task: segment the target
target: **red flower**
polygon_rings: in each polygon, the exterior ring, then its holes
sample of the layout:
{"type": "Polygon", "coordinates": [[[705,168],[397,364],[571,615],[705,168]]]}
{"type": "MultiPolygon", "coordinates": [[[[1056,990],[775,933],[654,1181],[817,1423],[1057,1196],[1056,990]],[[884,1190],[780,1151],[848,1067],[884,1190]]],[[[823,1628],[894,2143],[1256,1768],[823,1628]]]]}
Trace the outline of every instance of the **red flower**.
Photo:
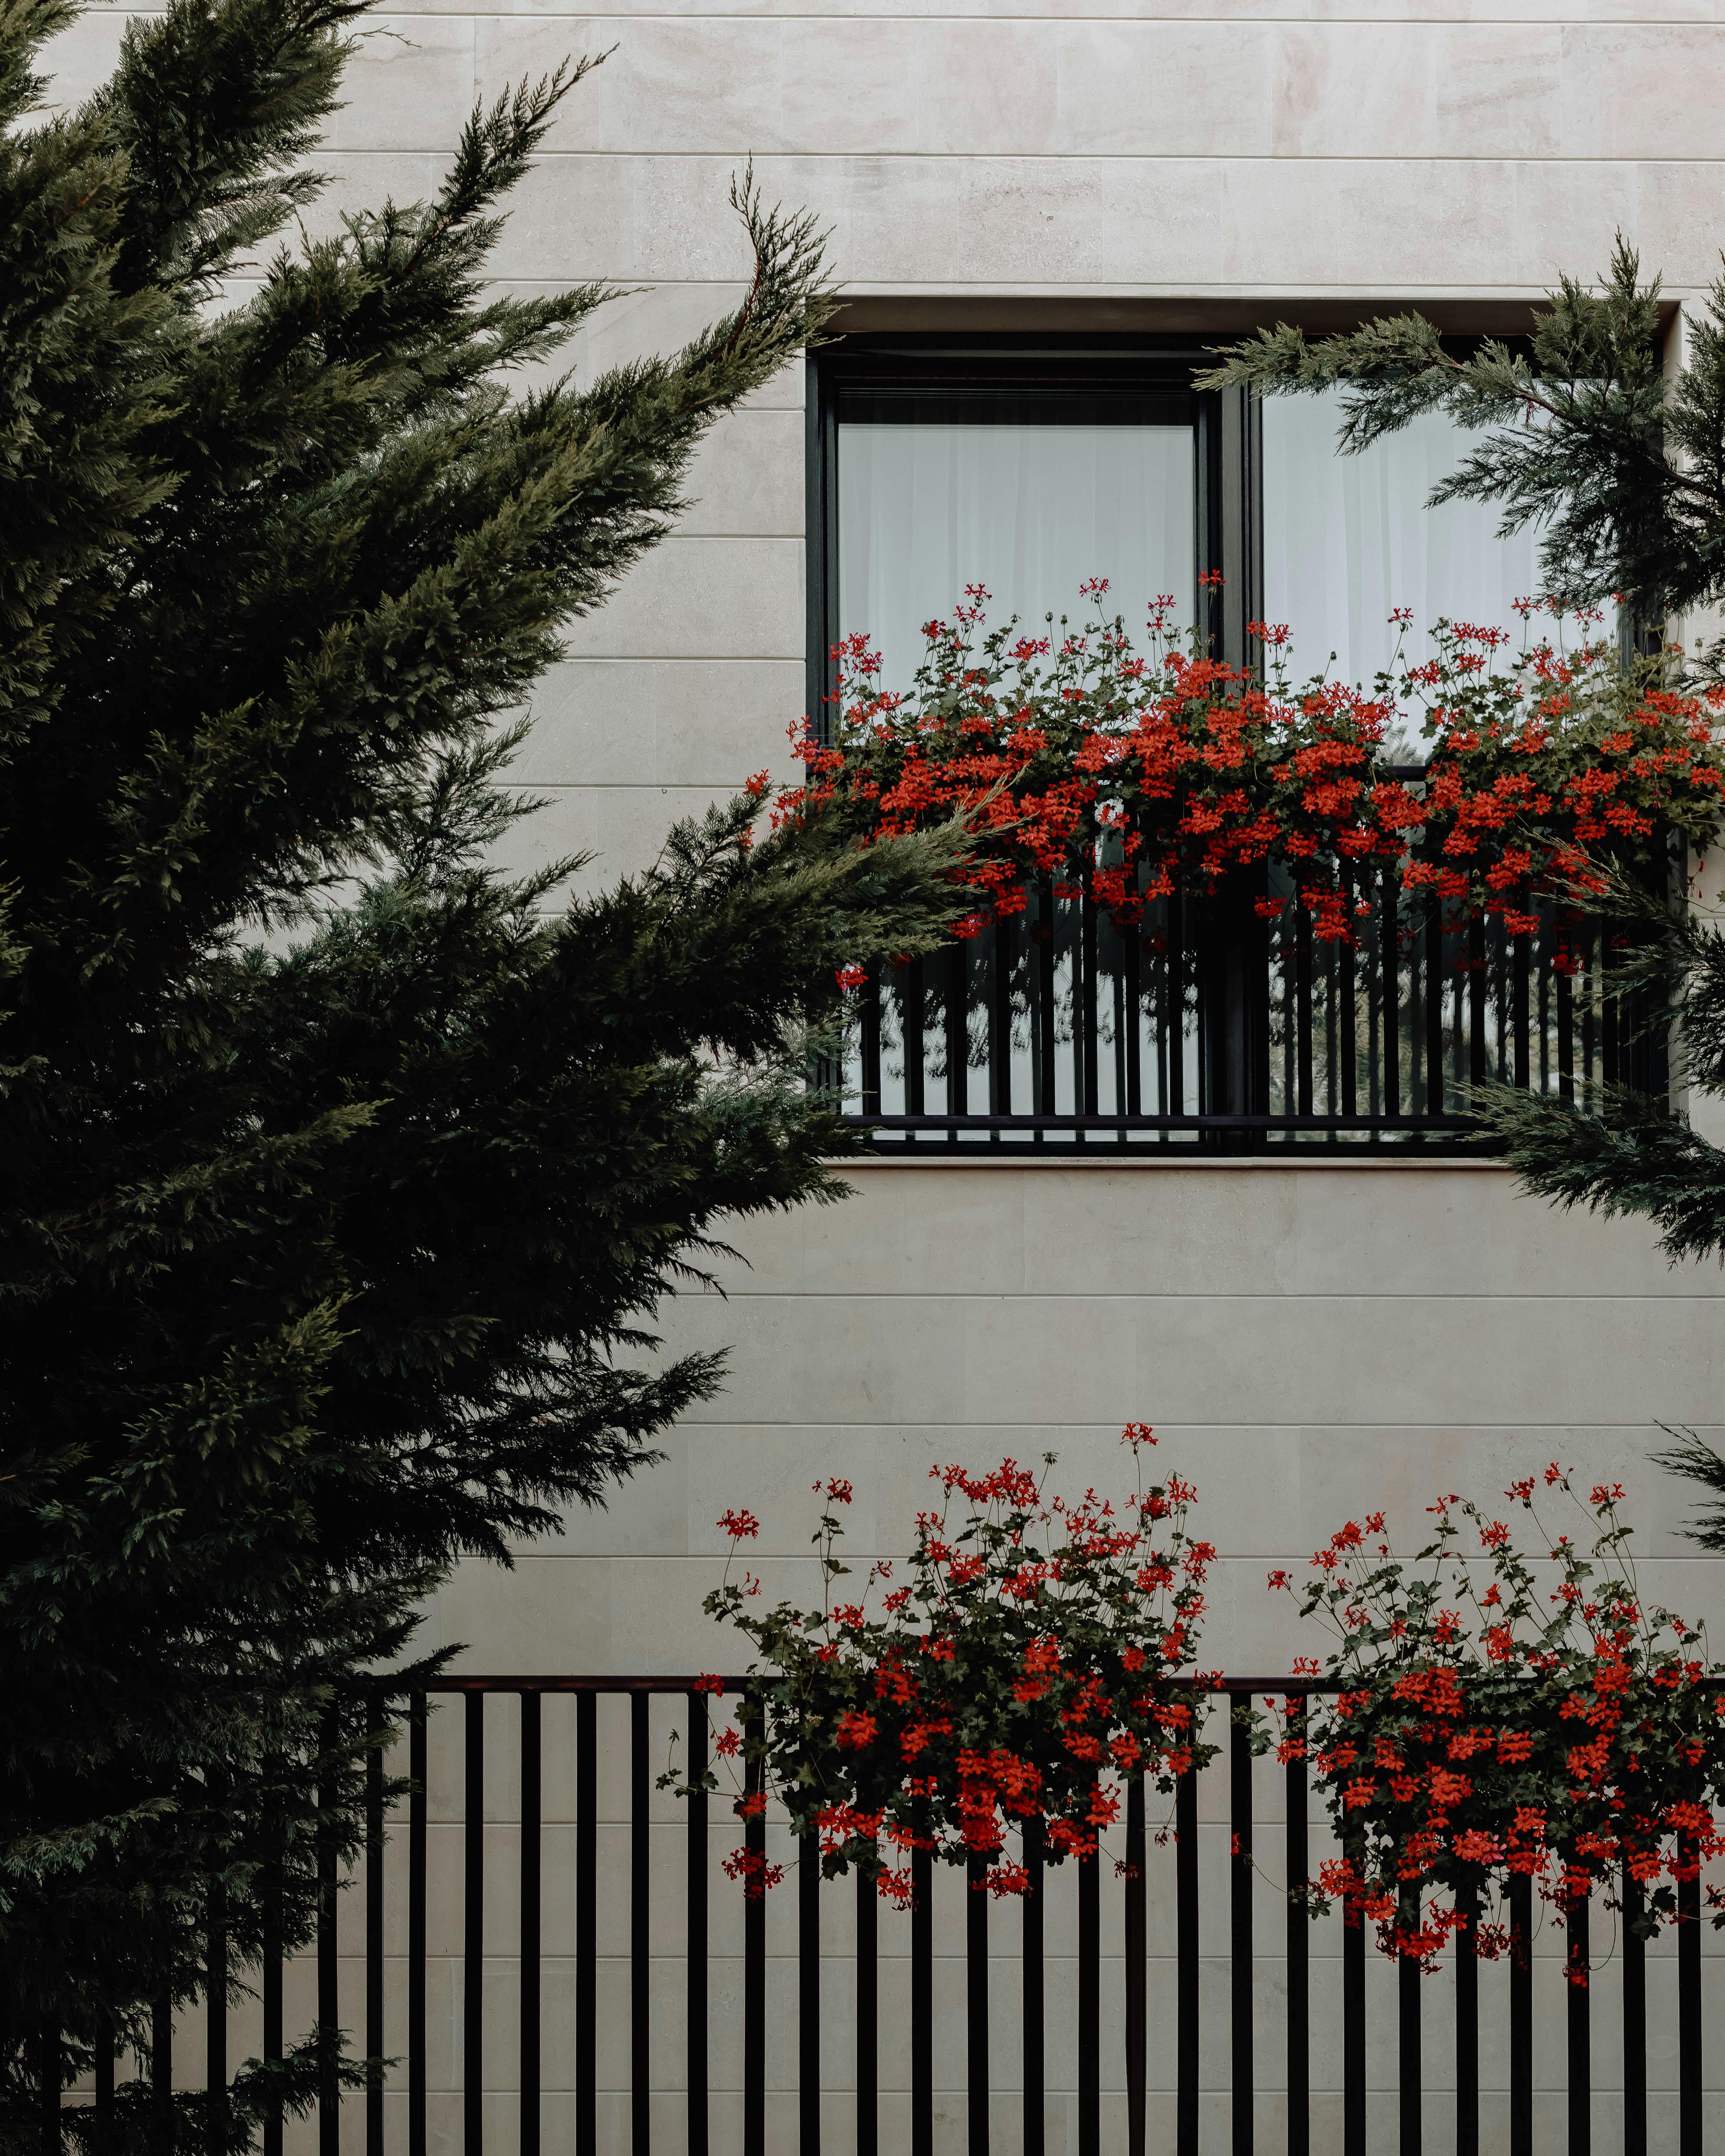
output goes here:
{"type": "Polygon", "coordinates": [[[745,1846],[734,1851],[723,1861],[723,1868],[728,1876],[742,1883],[746,1897],[751,1900],[761,1899],[765,1891],[782,1882],[784,1875],[782,1866],[768,1863],[763,1853],[745,1846]]]}

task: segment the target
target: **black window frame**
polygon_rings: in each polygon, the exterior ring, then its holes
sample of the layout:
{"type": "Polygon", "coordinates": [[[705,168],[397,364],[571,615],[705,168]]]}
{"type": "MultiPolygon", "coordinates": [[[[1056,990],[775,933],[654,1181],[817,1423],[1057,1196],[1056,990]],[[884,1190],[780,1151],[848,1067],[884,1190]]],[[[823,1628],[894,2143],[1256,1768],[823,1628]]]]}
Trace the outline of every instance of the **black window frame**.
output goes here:
{"type": "MultiPolygon", "coordinates": [[[[1196,391],[1190,376],[1215,363],[1212,340],[1194,336],[875,333],[837,336],[807,356],[807,709],[826,739],[837,680],[831,649],[850,626],[839,619],[839,421],[846,390],[911,393],[978,382],[1094,397],[1101,384],[1131,390],[1176,384],[1194,400],[1196,434],[1195,570],[1222,579],[1196,587],[1199,628],[1219,657],[1236,666],[1255,658],[1246,629],[1264,613],[1261,401],[1246,390],[1196,391]]],[[[1435,1109],[1370,1116],[1308,1111],[1309,1070],[1297,1111],[1271,1114],[1267,930],[1249,905],[1209,926],[1198,962],[1199,1112],[1165,1119],[1114,1113],[925,1115],[919,1079],[914,1114],[880,1116],[879,1017],[862,1019],[860,1114],[845,1120],[875,1127],[875,1150],[932,1159],[1065,1156],[1168,1165],[1220,1152],[1314,1163],[1479,1153],[1467,1116],[1435,1109]],[[1156,1146],[1128,1142],[1158,1121],[1170,1124],[1156,1146]],[[1195,1146],[1167,1145],[1175,1126],[1198,1137],[1195,1146]]],[[[1639,1031],[1650,1006],[1644,993],[1619,1021],[1614,1008],[1601,1047],[1606,1078],[1658,1094],[1669,1085],[1665,1040],[1639,1031]]],[[[1419,1045],[1427,1086],[1442,1094],[1443,1055],[1465,1055],[1472,1079],[1488,1076],[1481,972],[1469,988],[1467,1032],[1440,1035],[1436,999],[1450,996],[1448,986],[1428,995],[1429,1038],[1419,1045]]],[[[1523,1008],[1512,1082],[1527,1083],[1526,939],[1517,939],[1514,958],[1523,1008]]],[[[1477,336],[1445,335],[1443,346],[1460,357],[1479,343],[1477,336]]],[[[1006,1108],[999,1075],[987,1078],[992,1106],[1006,1108]]],[[[1447,932],[1431,930],[1431,965],[1436,968],[1447,932]]],[[[1598,964],[1609,965],[1606,930],[1599,931],[1598,964]]],[[[1482,929],[1475,924],[1475,963],[1482,966],[1482,929]]],[[[1455,990],[1456,1029],[1461,1024],[1461,989],[1455,990]]],[[[880,983],[870,980],[865,1004],[879,997],[880,983]]],[[[1004,1003],[990,1025],[1009,1024],[1004,1003]]],[[[958,594],[931,595],[932,603],[950,603],[958,594]]],[[[1567,982],[1555,991],[1567,1008],[1567,982]]],[[[1422,766],[1398,774],[1417,780],[1422,766]]]]}
{"type": "Polygon", "coordinates": [[[823,739],[836,684],[831,649],[849,628],[839,613],[839,429],[840,402],[847,390],[927,391],[944,386],[1017,385],[1038,394],[1094,396],[1101,390],[1129,394],[1165,386],[1193,401],[1196,434],[1195,569],[1222,576],[1221,585],[1197,585],[1201,626],[1219,656],[1236,665],[1247,657],[1246,623],[1259,618],[1261,589],[1261,424],[1257,401],[1241,390],[1215,392],[1193,389],[1191,375],[1215,361],[1204,343],[1190,336],[873,334],[838,337],[807,355],[807,706],[823,739]]]}

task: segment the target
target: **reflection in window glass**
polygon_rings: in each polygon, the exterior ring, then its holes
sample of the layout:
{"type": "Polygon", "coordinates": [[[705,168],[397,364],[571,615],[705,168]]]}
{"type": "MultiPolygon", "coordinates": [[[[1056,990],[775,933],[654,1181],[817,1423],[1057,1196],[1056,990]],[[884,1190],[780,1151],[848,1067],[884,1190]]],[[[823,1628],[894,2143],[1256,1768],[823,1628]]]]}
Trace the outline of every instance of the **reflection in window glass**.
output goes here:
{"type": "Polygon", "coordinates": [[[1426,629],[1438,617],[1509,630],[1512,654],[1522,649],[1522,628],[1512,602],[1541,590],[1537,533],[1529,528],[1507,540],[1497,537],[1498,506],[1454,502],[1427,509],[1431,489],[1457,467],[1470,434],[1443,414],[1426,414],[1355,457],[1337,451],[1340,392],[1322,395],[1272,397],[1263,406],[1266,618],[1291,627],[1295,678],[1317,673],[1333,650],[1338,678],[1365,684],[1389,661],[1396,635],[1387,618],[1399,606],[1411,608],[1414,622],[1403,650],[1416,665],[1429,654],[1426,629]]]}
{"type": "Polygon", "coordinates": [[[883,685],[906,689],[922,654],[922,624],[933,616],[948,616],[970,583],[988,587],[991,627],[1016,613],[1037,634],[1047,613],[1083,619],[1079,587],[1093,575],[1110,580],[1109,603],[1139,634],[1151,600],[1173,594],[1176,624],[1192,619],[1194,588],[1194,444],[1190,426],[1115,424],[845,421],[839,429],[839,625],[842,634],[867,632],[883,656],[883,685]]]}

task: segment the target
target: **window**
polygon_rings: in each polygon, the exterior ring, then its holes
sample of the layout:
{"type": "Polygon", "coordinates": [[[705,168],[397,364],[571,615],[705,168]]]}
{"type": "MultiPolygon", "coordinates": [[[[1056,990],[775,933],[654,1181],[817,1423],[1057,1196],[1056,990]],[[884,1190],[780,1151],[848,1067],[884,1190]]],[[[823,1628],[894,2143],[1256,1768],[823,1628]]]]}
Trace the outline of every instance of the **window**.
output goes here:
{"type": "MultiPolygon", "coordinates": [[[[1293,626],[1296,679],[1320,670],[1332,648],[1342,677],[1368,681],[1392,652],[1391,608],[1411,607],[1417,633],[1436,614],[1520,630],[1510,602],[1538,588],[1533,539],[1498,542],[1491,510],[1424,506],[1461,446],[1457,429],[1431,419],[1351,460],[1334,454],[1336,412],[1329,401],[1196,393],[1191,378],[1209,357],[1194,341],[860,338],[841,339],[810,358],[809,711],[825,713],[834,642],[866,631],[882,654],[885,685],[906,687],[923,651],[920,624],[986,585],[990,624],[1081,611],[1080,585],[1103,575],[1130,630],[1142,629],[1147,602],[1166,593],[1228,660],[1247,658],[1246,623],[1266,615],[1293,626]]],[[[865,987],[841,1080],[851,1109],[880,1126],[879,1143],[916,1148],[1156,1152],[1455,1142],[1467,1081],[1488,1075],[1552,1087],[1609,1075],[1657,1086],[1655,1045],[1589,1016],[1545,935],[1507,938],[1497,921],[1457,927],[1422,911],[1391,870],[1360,870],[1355,945],[1318,942],[1272,862],[1260,886],[1202,908],[1159,900],[1124,930],[1088,900],[1030,891],[1024,911],[925,961],[887,970],[865,987]]],[[[1597,937],[1587,967],[1606,963],[1597,937]]]]}
{"type": "Polygon", "coordinates": [[[1332,652],[1336,676],[1367,685],[1391,661],[1396,641],[1388,618],[1398,606],[1410,608],[1414,619],[1404,650],[1417,665],[1428,655],[1426,632],[1437,617],[1505,629],[1519,649],[1523,629],[1512,602],[1540,590],[1537,535],[1529,529],[1505,540],[1497,536],[1501,511],[1494,506],[1456,501],[1427,509],[1431,490],[1455,468],[1471,438],[1444,414],[1426,414],[1356,456],[1337,454],[1341,393],[1265,399],[1262,413],[1264,617],[1292,627],[1296,678],[1319,671],[1332,652]]]}
{"type": "Polygon", "coordinates": [[[883,679],[905,686],[922,653],[922,624],[975,584],[989,591],[991,624],[1018,615],[1034,634],[1050,609],[1057,615],[1088,577],[1103,576],[1134,611],[1149,594],[1171,594],[1177,621],[1189,621],[1196,586],[1196,398],[1180,387],[1091,380],[1041,384],[1003,377],[973,382],[841,382],[837,394],[838,609],[845,633],[866,629],[884,657],[883,679]]]}
{"type": "Polygon", "coordinates": [[[1077,613],[1079,586],[1093,575],[1107,578],[1130,625],[1140,627],[1148,598],[1172,594],[1176,621],[1191,620],[1200,567],[1211,566],[1214,509],[1204,477],[1212,451],[1216,403],[1190,388],[1196,351],[1008,346],[993,339],[963,346],[929,340],[850,339],[820,353],[814,363],[811,531],[825,535],[820,558],[811,562],[811,709],[819,710],[829,687],[824,656],[839,636],[865,631],[882,655],[887,685],[906,686],[922,655],[922,624],[959,603],[968,584],[987,587],[991,625],[1018,614],[1032,634],[1068,606],[1077,613]]]}

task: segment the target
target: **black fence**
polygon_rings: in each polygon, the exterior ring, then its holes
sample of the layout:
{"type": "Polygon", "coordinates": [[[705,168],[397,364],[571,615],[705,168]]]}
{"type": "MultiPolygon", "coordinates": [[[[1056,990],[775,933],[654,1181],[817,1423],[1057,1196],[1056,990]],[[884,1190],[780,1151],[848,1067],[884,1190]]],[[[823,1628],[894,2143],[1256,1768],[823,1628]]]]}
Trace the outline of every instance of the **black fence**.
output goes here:
{"type": "MultiPolygon", "coordinates": [[[[911,1911],[884,1910],[870,1885],[798,1865],[774,1893],[749,1902],[715,1868],[724,1840],[792,1857],[788,1832],[758,1818],[738,1825],[723,1797],[672,1804],[653,1791],[674,1713],[685,1770],[706,1764],[708,1702],[685,1677],[470,1677],[413,1702],[405,1816],[387,1820],[377,1777],[363,1870],[344,1897],[332,1878],[302,2004],[326,2025],[341,2018],[388,2071],[344,2101],[331,2082],[315,2123],[288,2129],[295,2145],[388,2156],[517,2148],[525,2156],[797,2151],[985,2152],[1244,2152],[1532,2151],[1541,2149],[1702,2152],[1708,2145],[1702,2076],[1703,1936],[1698,1884],[1682,1887],[1682,1922],[1646,1945],[1602,1908],[1572,1912],[1562,1934],[1540,1933],[1529,1881],[1512,1890],[1510,1953],[1494,1963],[1455,1953],[1441,1983],[1385,1958],[1338,1914],[1314,1922],[1274,1887],[1316,1871],[1328,1827],[1312,1815],[1305,1765],[1252,1758],[1245,1728],[1228,1724],[1222,1760],[1167,1799],[1129,1779],[1121,1847],[1096,1861],[1048,1868],[1027,1848],[1033,1888],[1019,1904],[997,1904],[919,1854],[911,1911]],[[516,2006],[513,2038],[501,2043],[489,2008],[504,1987],[516,2006]],[[1565,1957],[1592,1953],[1599,1978],[1584,1988],[1564,1981],[1565,1957]],[[908,1951],[883,1951],[887,1926],[906,1928],[908,1951]],[[506,1828],[486,1793],[506,1780],[506,1828]],[[443,1768],[429,1772],[429,1732],[443,1743],[443,1768]],[[437,1966],[439,2005],[429,2012],[428,1969],[437,1966]]],[[[1226,1690],[1277,1702],[1300,1729],[1306,1697],[1333,1686],[1238,1679],[1226,1690]]],[[[281,2051],[284,1969],[261,1972],[264,2051],[281,2051]]],[[[212,2012],[203,2046],[212,2086],[227,2074],[230,2021],[212,2012]]],[[[158,2030],[159,2087],[172,2085],[173,2034],[158,2030]]]]}
{"type": "Polygon", "coordinates": [[[1456,1147],[1470,1129],[1463,1089],[1486,1078],[1571,1097],[1589,1086],[1620,1082],[1661,1096],[1669,1084],[1664,1041],[1647,1027],[1652,999],[1609,993],[1628,940],[1620,927],[1543,906],[1532,932],[1507,934],[1500,917],[1467,919],[1425,887],[1407,891],[1395,866],[1358,873],[1345,897],[1353,941],[1324,940],[1275,865],[1204,901],[1159,900],[1123,928],[1091,900],[1056,896],[1047,882],[1027,893],[1024,910],[922,962],[876,967],[856,996],[849,1051],[837,1077],[848,1114],[874,1127],[881,1150],[1126,1152],[1456,1147]]]}

